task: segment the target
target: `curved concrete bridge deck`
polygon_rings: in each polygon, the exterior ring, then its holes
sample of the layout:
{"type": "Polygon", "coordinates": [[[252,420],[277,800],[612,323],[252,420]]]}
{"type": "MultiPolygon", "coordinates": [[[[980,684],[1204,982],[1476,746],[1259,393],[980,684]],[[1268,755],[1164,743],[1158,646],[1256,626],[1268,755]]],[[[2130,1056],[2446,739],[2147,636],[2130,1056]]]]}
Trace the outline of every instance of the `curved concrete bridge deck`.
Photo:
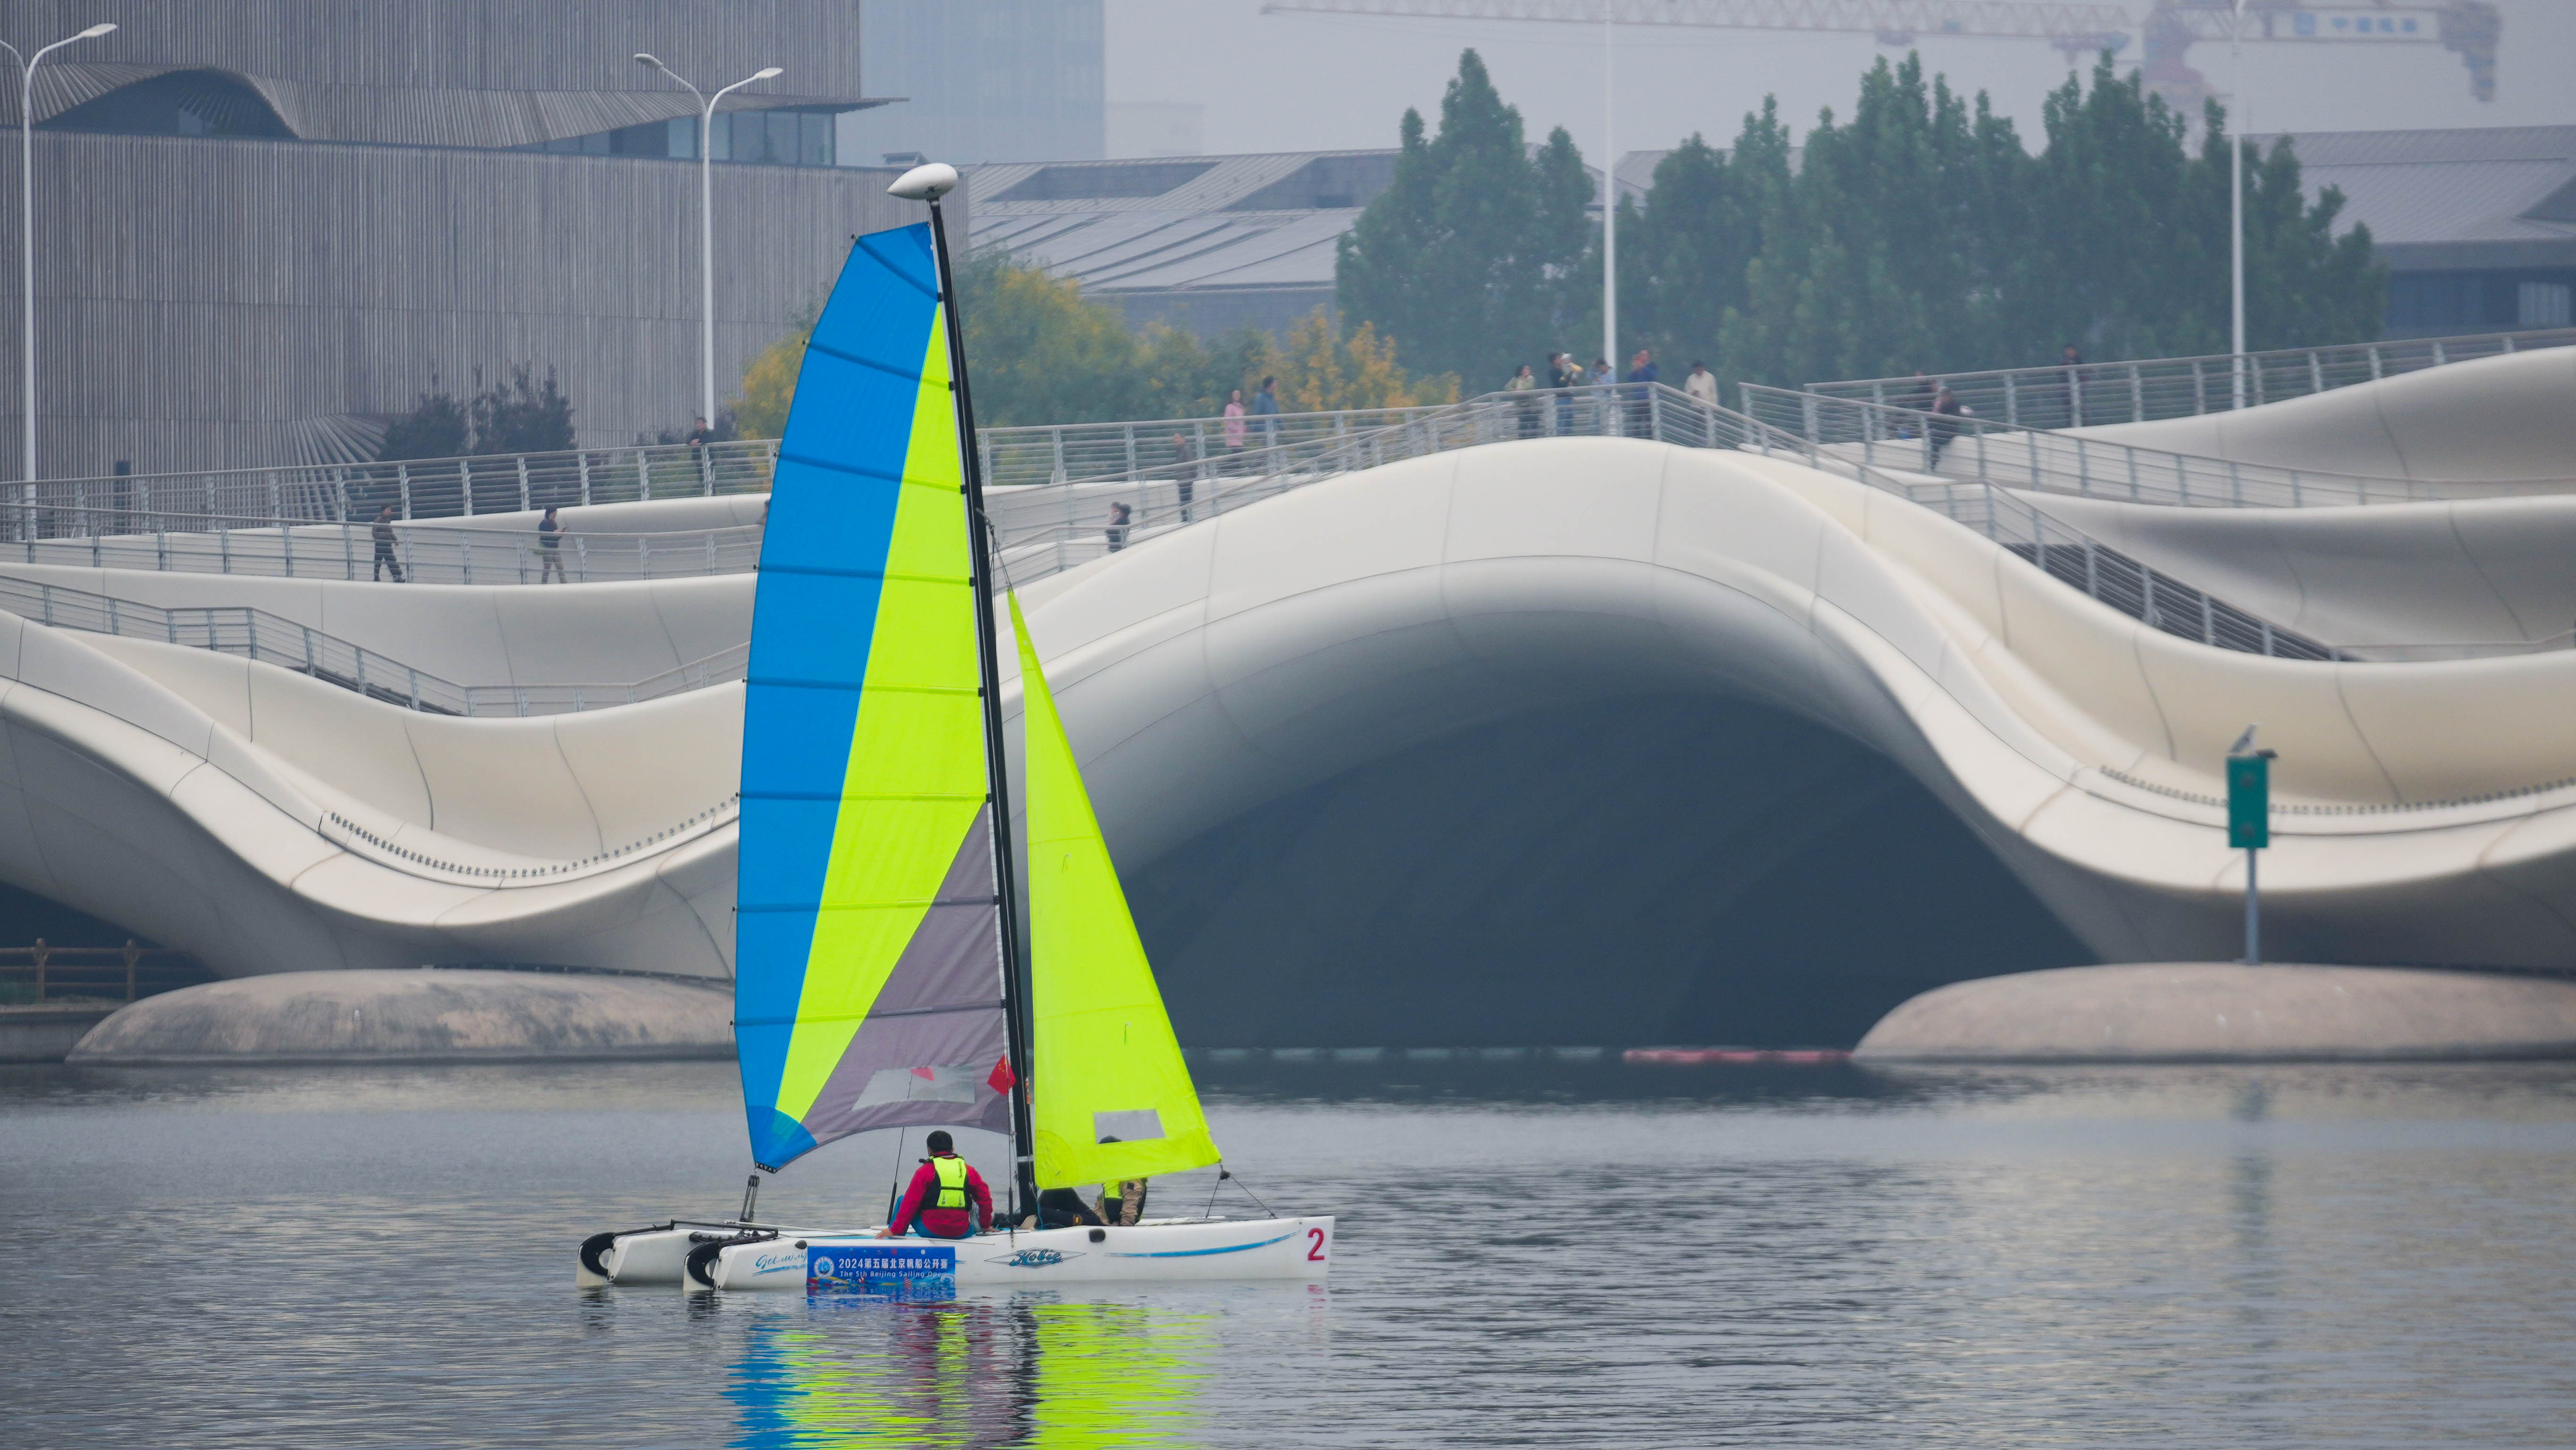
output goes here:
{"type": "MultiPolygon", "coordinates": [[[[2281,754],[2267,929],[2279,955],[2313,961],[2565,965],[2576,950],[2576,651],[2406,664],[2267,659],[2179,640],[2062,586],[2001,545],[1880,490],[1785,460],[1611,438],[1469,447],[1329,479],[1165,534],[1026,588],[1032,626],[1176,1007],[1201,1042],[1722,1040],[1726,1027],[1826,999],[1858,1028],[1921,986],[2016,967],[2223,956],[2236,934],[2242,856],[2224,847],[2219,755],[2250,720],[2281,754]]],[[[725,976],[729,960],[740,688],[543,720],[446,719],[398,709],[262,663],[0,619],[0,877],[201,954],[220,971],[521,962],[725,976]]],[[[219,592],[465,678],[636,677],[739,642],[748,619],[747,575],[527,590],[67,570],[97,591],[183,604],[219,592]]],[[[2330,546],[2343,582],[2311,588],[2317,619],[2365,625],[2374,557],[2444,601],[2498,569],[2488,553],[2423,563],[2427,525],[2372,507],[2330,546]]],[[[2567,595],[2536,554],[2506,606],[2539,620],[2567,595]]],[[[2229,551],[2188,539],[2167,546],[2205,571],[2229,551]]],[[[2240,549],[2229,567],[2258,582],[2262,558],[2240,549]]],[[[2490,603],[2450,602],[2463,629],[2490,603]]]]}

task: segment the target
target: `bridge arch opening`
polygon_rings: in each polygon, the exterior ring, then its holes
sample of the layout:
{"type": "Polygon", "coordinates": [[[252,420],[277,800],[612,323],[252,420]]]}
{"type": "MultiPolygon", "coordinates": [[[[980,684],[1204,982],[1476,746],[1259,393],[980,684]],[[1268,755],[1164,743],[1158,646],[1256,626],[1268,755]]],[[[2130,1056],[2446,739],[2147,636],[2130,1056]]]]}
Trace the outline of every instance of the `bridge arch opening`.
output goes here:
{"type": "Polygon", "coordinates": [[[2089,962],[2095,958],[1934,794],[1880,754],[1804,717],[1728,695],[1642,694],[1592,700],[1513,715],[1388,753],[1218,824],[1127,871],[1131,899],[1183,1040],[1210,1046],[1434,1046],[1689,1043],[1848,1046],[1899,1001],[1950,980],[2089,962]]]}

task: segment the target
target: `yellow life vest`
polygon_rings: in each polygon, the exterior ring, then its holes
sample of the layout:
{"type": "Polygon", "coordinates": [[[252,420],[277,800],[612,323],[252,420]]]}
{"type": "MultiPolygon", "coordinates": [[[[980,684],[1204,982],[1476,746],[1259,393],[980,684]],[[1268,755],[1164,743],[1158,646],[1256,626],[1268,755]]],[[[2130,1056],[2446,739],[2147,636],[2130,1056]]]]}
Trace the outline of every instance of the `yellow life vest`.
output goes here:
{"type": "Polygon", "coordinates": [[[969,1206],[967,1183],[968,1166],[962,1158],[954,1155],[939,1155],[929,1161],[937,1176],[938,1185],[925,1208],[964,1210],[969,1206]]]}

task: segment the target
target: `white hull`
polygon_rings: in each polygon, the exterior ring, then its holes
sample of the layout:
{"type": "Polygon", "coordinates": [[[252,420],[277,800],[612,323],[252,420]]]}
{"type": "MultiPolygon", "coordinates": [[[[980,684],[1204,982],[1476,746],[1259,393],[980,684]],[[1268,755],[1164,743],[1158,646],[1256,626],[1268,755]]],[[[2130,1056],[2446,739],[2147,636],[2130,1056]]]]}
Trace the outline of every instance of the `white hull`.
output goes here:
{"type": "Polygon", "coordinates": [[[879,1239],[870,1234],[800,1235],[793,1229],[758,1241],[702,1246],[684,1269],[684,1288],[944,1298],[966,1289],[1073,1283],[1155,1283],[1260,1279],[1322,1281],[1328,1273],[1335,1219],[1321,1216],[1254,1220],[1160,1221],[1129,1226],[993,1232],[955,1241],[914,1237],[879,1239]]]}
{"type": "Polygon", "coordinates": [[[846,1234],[852,1231],[843,1229],[821,1230],[770,1225],[746,1225],[738,1221],[677,1220],[641,1229],[597,1235],[583,1244],[576,1263],[576,1286],[597,1287],[613,1284],[634,1285],[678,1285],[682,1280],[689,1251],[703,1244],[736,1236],[748,1231],[781,1233],[791,1237],[817,1232],[846,1234]]]}

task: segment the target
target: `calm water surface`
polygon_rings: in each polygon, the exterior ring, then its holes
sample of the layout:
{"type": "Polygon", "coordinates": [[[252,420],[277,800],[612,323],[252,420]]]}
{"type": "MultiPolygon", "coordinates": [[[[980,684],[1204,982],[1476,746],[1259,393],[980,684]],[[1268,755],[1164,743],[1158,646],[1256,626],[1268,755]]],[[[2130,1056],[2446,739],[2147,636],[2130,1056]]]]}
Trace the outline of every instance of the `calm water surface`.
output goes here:
{"type": "MultiPolygon", "coordinates": [[[[938,1307],[572,1287],[572,1246],[592,1228],[732,1207],[746,1166],[730,1068],[690,1066],[184,1071],[0,1069],[0,1214],[20,1230],[0,1285],[0,1441],[14,1447],[1133,1446],[2567,1445],[2576,1401],[2576,1072],[2564,1067],[2203,1069],[1915,1074],[1518,1065],[1226,1069],[1206,1075],[1217,1136],[1271,1205],[1343,1216],[1332,1285],[1008,1296],[938,1307]]],[[[764,1216],[834,1222],[882,1205],[897,1146],[887,1134],[840,1144],[796,1165],[764,1193],[764,1216]]],[[[1157,1182],[1157,1208],[1206,1201],[1200,1175],[1157,1182]]]]}

